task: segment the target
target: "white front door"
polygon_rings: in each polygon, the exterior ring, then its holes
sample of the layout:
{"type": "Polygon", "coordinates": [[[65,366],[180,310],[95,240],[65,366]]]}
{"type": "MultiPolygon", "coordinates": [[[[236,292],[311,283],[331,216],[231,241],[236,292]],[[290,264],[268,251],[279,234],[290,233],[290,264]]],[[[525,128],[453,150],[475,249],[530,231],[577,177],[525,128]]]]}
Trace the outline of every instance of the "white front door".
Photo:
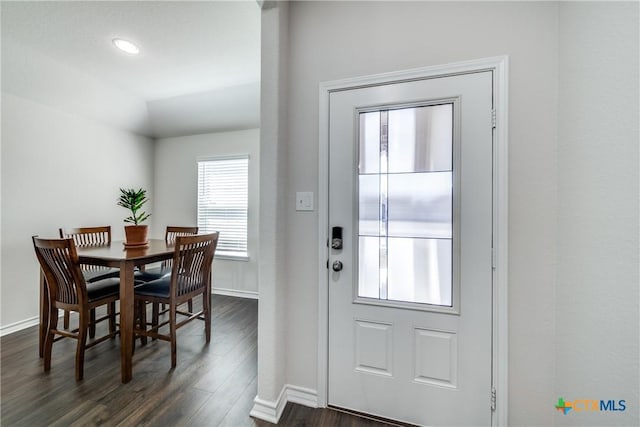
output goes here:
{"type": "Polygon", "coordinates": [[[422,425],[491,425],[492,338],[492,71],[488,71],[381,85],[331,92],[329,100],[329,237],[342,237],[342,246],[329,249],[329,310],[328,405],[422,425]]]}

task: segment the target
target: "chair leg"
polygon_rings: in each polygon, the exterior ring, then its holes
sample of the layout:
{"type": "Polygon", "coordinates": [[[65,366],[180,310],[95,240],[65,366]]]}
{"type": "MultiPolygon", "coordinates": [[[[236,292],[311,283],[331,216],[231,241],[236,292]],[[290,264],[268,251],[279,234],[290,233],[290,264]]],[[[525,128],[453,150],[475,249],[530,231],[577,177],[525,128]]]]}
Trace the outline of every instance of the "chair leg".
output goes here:
{"type": "MultiPolygon", "coordinates": [[[[159,323],[159,307],[160,307],[159,303],[152,303],[152,321],[151,325],[152,327],[156,327],[159,323]]],[[[155,336],[152,340],[156,340],[155,336]]]]}
{"type": "Polygon", "coordinates": [[[79,381],[83,379],[84,365],[84,358],[86,343],[87,335],[87,331],[90,326],[89,321],[89,316],[91,311],[93,314],[93,318],[95,321],[95,312],[93,309],[88,312],[86,310],[80,312],[79,326],[77,342],[76,357],[76,368],[75,373],[76,381],[79,381]]]}
{"type": "Polygon", "coordinates": [[[134,310],[133,327],[133,331],[131,340],[132,354],[133,355],[135,354],[136,340],[136,332],[139,328],[140,319],[139,302],[134,300],[134,310]]]}
{"type": "Polygon", "coordinates": [[[95,308],[91,309],[90,308],[90,313],[89,315],[90,317],[88,321],[89,329],[89,337],[93,339],[94,337],[95,339],[96,328],[96,324],[95,319],[96,321],[96,315],[95,308]]]}
{"type": "Polygon", "coordinates": [[[176,308],[175,303],[171,302],[169,310],[170,320],[169,327],[170,325],[170,332],[171,354],[171,365],[172,369],[176,367],[177,363],[177,352],[176,329],[176,308]]]}
{"type": "Polygon", "coordinates": [[[193,301],[194,300],[190,299],[188,301],[188,311],[189,313],[193,313],[193,301]]]}
{"type": "MultiPolygon", "coordinates": [[[[116,331],[116,306],[115,302],[113,302],[108,305],[109,327],[109,333],[113,335],[116,331]]],[[[113,339],[115,338],[115,335],[110,338],[113,339]]]]}
{"type": "Polygon", "coordinates": [[[50,309],[44,345],[44,371],[46,372],[50,371],[51,367],[52,346],[53,346],[54,335],[53,330],[57,329],[58,319],[58,310],[52,305],[50,309]]]}
{"type": "Polygon", "coordinates": [[[209,293],[205,290],[203,293],[203,307],[205,322],[205,334],[206,342],[209,343],[211,336],[211,302],[209,293]]]}
{"type": "Polygon", "coordinates": [[[134,311],[133,328],[133,332],[131,341],[132,347],[132,354],[135,354],[136,340],[138,336],[136,332],[141,329],[141,318],[140,301],[134,300],[134,311]]]}
{"type": "Polygon", "coordinates": [[[40,274],[40,314],[39,337],[39,357],[42,358],[44,357],[44,345],[48,328],[49,321],[50,315],[50,304],[48,290],[48,286],[43,272],[41,269],[40,274]]]}
{"type": "MultiPolygon", "coordinates": [[[[140,329],[145,330],[145,332],[147,328],[146,303],[144,300],[140,300],[139,303],[138,307],[139,311],[139,317],[140,329]]],[[[147,336],[141,335],[140,337],[142,346],[147,344],[147,336]]]]}
{"type": "Polygon", "coordinates": [[[69,329],[70,325],[70,311],[68,310],[64,310],[63,325],[64,329],[67,330],[69,329]]]}

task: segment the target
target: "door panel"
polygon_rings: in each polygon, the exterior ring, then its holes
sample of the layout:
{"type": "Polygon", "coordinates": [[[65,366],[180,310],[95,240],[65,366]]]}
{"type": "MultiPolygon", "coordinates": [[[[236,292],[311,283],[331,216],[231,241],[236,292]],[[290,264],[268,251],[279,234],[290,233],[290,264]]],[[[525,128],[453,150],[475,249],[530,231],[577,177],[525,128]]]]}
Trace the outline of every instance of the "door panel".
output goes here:
{"type": "Polygon", "coordinates": [[[492,214],[492,72],[484,72],[331,92],[329,106],[329,225],[343,227],[343,248],[330,250],[330,265],[341,260],[343,269],[331,272],[329,279],[329,353],[328,404],[410,423],[429,425],[490,424],[492,267],[491,262],[492,214]]]}

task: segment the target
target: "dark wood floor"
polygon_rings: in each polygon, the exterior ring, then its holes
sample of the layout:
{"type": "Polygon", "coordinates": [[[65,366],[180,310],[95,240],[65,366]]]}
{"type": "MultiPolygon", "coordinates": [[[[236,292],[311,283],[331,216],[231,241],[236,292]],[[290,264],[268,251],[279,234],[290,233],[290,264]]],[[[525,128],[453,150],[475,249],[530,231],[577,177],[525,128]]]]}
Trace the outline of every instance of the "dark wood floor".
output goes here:
{"type": "MultiPolygon", "coordinates": [[[[118,340],[104,342],[86,351],[84,380],[77,383],[74,378],[75,340],[65,339],[54,343],[51,372],[43,373],[43,361],[38,357],[37,328],[33,327],[1,338],[0,423],[4,426],[139,426],[249,426],[262,427],[272,425],[249,416],[257,390],[257,301],[253,300],[213,295],[212,338],[210,345],[205,345],[203,322],[192,322],[178,331],[178,363],[174,371],[170,369],[170,345],[163,341],[154,341],[144,346],[137,345],[133,361],[133,380],[127,384],[120,383],[118,340]]],[[[287,426],[379,426],[383,424],[327,409],[313,409],[288,403],[279,424],[287,426]]]]}

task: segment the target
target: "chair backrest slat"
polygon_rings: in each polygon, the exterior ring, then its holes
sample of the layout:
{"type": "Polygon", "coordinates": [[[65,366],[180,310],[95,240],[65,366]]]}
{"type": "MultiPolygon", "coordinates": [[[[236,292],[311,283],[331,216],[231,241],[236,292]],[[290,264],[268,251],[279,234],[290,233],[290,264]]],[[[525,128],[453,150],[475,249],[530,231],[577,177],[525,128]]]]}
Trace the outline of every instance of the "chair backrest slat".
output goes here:
{"type": "Polygon", "coordinates": [[[210,286],[212,265],[214,255],[218,240],[219,232],[209,234],[192,236],[178,236],[176,239],[171,282],[171,293],[172,297],[177,297],[191,293],[206,286],[210,286]]]}
{"type": "Polygon", "coordinates": [[[46,278],[50,296],[52,300],[67,304],[75,305],[80,304],[87,300],[87,295],[86,284],[79,265],[75,242],[71,238],[61,239],[41,239],[34,236],[33,241],[35,252],[46,278]]]}
{"type": "Polygon", "coordinates": [[[171,226],[166,226],[165,241],[168,243],[175,243],[176,237],[194,235],[198,233],[198,226],[193,227],[171,226]]]}
{"type": "Polygon", "coordinates": [[[59,228],[60,238],[72,238],[77,247],[96,246],[109,245],[111,242],[111,226],[99,226],[97,227],[91,227],[69,228],[67,229],[59,228]]]}
{"type": "MultiPolygon", "coordinates": [[[[76,247],[104,246],[111,244],[111,226],[99,226],[95,227],[87,227],[59,229],[60,238],[72,238],[76,247]]],[[[85,271],[95,271],[106,270],[105,267],[98,266],[82,265],[81,268],[85,271]]]]}
{"type": "MultiPolygon", "coordinates": [[[[176,238],[181,236],[185,236],[196,235],[198,232],[198,227],[168,226],[166,226],[165,240],[167,244],[175,244],[176,238]]],[[[172,267],[172,260],[166,260],[161,263],[161,270],[166,271],[170,271],[172,267]]]]}

